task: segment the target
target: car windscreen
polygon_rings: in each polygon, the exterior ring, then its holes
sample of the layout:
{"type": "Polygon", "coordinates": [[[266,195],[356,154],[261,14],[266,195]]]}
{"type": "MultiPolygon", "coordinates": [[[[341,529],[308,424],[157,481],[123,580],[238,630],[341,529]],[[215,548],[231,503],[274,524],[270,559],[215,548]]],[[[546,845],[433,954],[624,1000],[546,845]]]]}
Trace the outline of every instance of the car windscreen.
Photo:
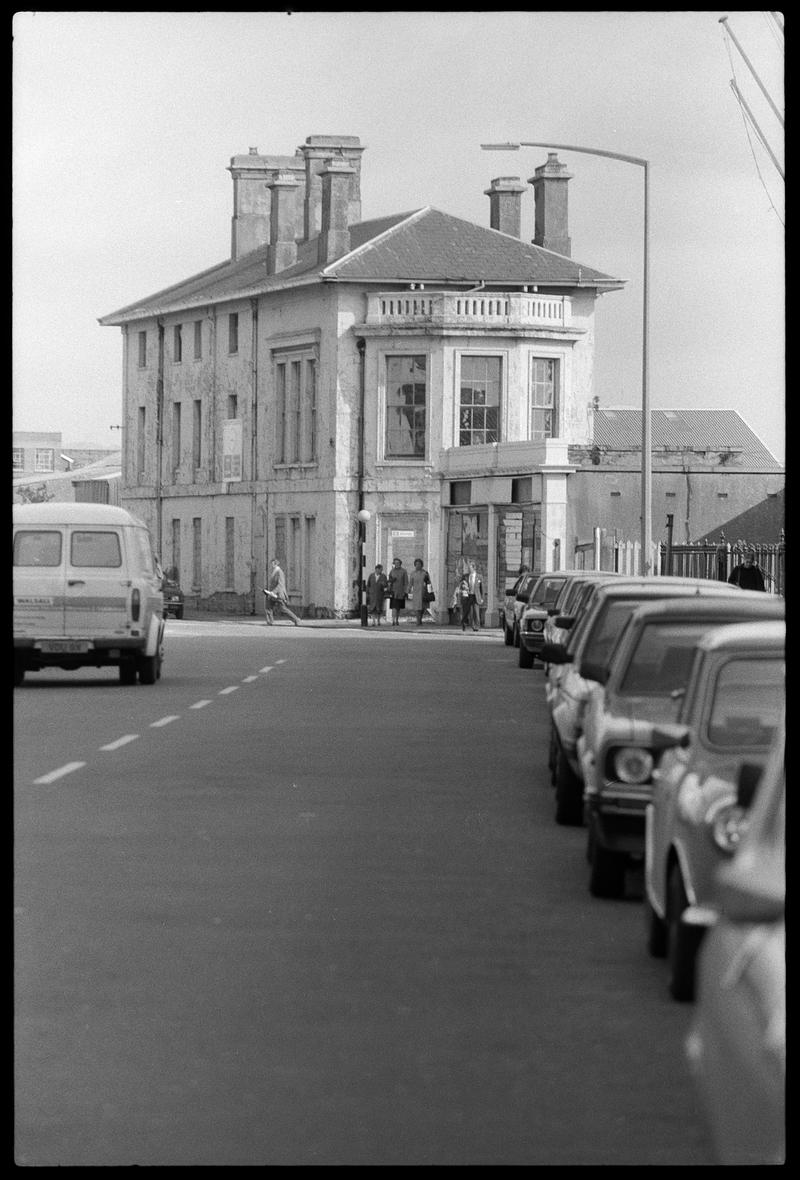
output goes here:
{"type": "Polygon", "coordinates": [[[627,661],[627,667],[620,681],[619,692],[624,695],[669,697],[673,691],[685,689],[692,666],[699,638],[708,630],[709,621],[687,622],[678,623],[654,622],[644,626],[627,661]]]}
{"type": "Polygon", "coordinates": [[[711,745],[738,749],[761,748],[769,745],[779,723],[785,696],[785,660],[777,654],[774,658],[732,658],[723,665],[716,678],[711,706],[708,714],[707,735],[711,745]]]}
{"type": "Polygon", "coordinates": [[[593,663],[604,664],[613,650],[626,622],[639,604],[636,600],[612,599],[602,605],[592,620],[586,619],[586,629],[582,629],[582,634],[586,635],[585,645],[583,649],[583,658],[593,663]]]}
{"type": "Polygon", "coordinates": [[[536,587],[535,592],[530,600],[529,605],[541,608],[547,608],[553,605],[558,593],[567,579],[562,578],[542,578],[536,587]]]}
{"type": "Polygon", "coordinates": [[[118,532],[93,530],[91,531],[74,531],[71,538],[70,555],[70,563],[74,568],[119,568],[122,564],[122,557],[118,532]]]}
{"type": "Polygon", "coordinates": [[[61,565],[62,549],[62,535],[60,531],[19,531],[14,535],[13,554],[13,566],[18,567],[57,567],[61,565]]]}

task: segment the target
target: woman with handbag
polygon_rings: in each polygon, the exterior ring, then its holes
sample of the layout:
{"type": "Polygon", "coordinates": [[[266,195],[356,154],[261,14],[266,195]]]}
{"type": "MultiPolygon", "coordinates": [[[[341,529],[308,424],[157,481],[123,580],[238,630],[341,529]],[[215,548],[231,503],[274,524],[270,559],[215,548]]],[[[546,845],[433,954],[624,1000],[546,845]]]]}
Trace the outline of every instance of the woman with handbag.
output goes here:
{"type": "Polygon", "coordinates": [[[392,626],[399,626],[399,612],[405,608],[405,604],[408,593],[408,574],[400,558],[396,556],[393,560],[393,565],[388,576],[388,581],[390,600],[390,606],[392,614],[392,626]]]}
{"type": "Polygon", "coordinates": [[[411,599],[411,609],[415,612],[417,625],[422,625],[423,615],[429,608],[429,604],[434,598],[429,575],[423,567],[422,559],[417,558],[414,562],[414,568],[409,579],[409,595],[411,599]]]}

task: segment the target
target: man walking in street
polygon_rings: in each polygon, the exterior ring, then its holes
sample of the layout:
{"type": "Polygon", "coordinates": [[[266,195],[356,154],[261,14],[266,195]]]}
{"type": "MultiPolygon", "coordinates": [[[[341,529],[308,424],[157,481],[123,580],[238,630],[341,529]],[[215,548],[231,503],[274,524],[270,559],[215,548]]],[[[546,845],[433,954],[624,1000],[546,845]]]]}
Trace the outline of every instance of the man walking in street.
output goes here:
{"type": "Polygon", "coordinates": [[[755,550],[748,549],[744,552],[742,563],[736,565],[728,578],[728,582],[738,586],[742,589],[750,590],[765,591],[765,581],[761,570],[755,562],[755,550]]]}
{"type": "Polygon", "coordinates": [[[289,616],[293,621],[294,625],[298,626],[300,621],[288,605],[288,595],[284,573],[276,557],[271,563],[271,569],[268,588],[263,591],[265,595],[265,613],[267,625],[273,625],[275,610],[281,611],[289,616]]]}
{"type": "Polygon", "coordinates": [[[480,609],[484,603],[482,581],[479,575],[474,561],[470,561],[467,581],[469,592],[466,610],[466,618],[462,617],[462,629],[465,629],[466,622],[469,621],[474,632],[478,631],[480,627],[480,609]]]}

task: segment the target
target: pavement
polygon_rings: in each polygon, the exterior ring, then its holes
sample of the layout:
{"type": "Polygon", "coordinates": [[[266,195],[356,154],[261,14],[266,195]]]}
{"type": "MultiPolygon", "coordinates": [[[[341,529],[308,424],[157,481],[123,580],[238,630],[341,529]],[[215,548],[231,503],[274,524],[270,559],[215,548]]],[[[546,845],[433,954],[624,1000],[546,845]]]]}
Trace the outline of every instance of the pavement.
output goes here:
{"type": "MultiPolygon", "coordinates": [[[[192,609],[185,612],[183,620],[189,622],[210,622],[226,624],[246,624],[262,627],[266,625],[263,615],[229,614],[192,609]]],[[[299,626],[308,629],[338,629],[350,630],[373,629],[372,625],[364,629],[359,618],[301,618],[299,626]]],[[[450,624],[445,611],[445,621],[424,619],[421,630],[439,632],[460,632],[460,624],[450,624]]],[[[413,617],[401,618],[400,627],[396,629],[392,627],[390,622],[384,620],[376,630],[391,632],[397,629],[401,632],[416,633],[420,630],[413,617]]],[[[502,637],[501,628],[484,626],[479,633],[502,637]]],[[[295,628],[291,619],[277,617],[274,622],[273,626],[295,628]]]]}

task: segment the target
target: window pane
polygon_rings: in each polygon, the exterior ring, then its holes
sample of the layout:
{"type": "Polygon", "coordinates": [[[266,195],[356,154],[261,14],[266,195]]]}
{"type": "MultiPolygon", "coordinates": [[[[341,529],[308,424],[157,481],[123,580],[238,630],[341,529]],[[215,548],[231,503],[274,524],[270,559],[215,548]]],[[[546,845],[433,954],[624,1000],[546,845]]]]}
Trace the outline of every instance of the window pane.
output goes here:
{"type": "Polygon", "coordinates": [[[556,402],[557,362],[552,359],[534,358],[532,362],[531,375],[531,438],[535,440],[554,437],[556,430],[556,402]]]}
{"type": "Polygon", "coordinates": [[[14,538],[13,565],[23,567],[31,566],[36,567],[58,567],[61,562],[62,541],[61,532],[40,532],[18,532],[14,538]]]}
{"type": "Polygon", "coordinates": [[[463,446],[497,442],[499,437],[498,429],[501,376],[501,358],[465,355],[461,359],[459,429],[459,445],[463,446]]]}
{"type": "Polygon", "coordinates": [[[117,532],[73,532],[71,542],[71,565],[75,567],[116,568],[122,565],[119,538],[117,532]]]}
{"type": "Polygon", "coordinates": [[[425,452],[426,418],[426,356],[387,357],[386,438],[386,456],[424,458],[425,452]]]}

